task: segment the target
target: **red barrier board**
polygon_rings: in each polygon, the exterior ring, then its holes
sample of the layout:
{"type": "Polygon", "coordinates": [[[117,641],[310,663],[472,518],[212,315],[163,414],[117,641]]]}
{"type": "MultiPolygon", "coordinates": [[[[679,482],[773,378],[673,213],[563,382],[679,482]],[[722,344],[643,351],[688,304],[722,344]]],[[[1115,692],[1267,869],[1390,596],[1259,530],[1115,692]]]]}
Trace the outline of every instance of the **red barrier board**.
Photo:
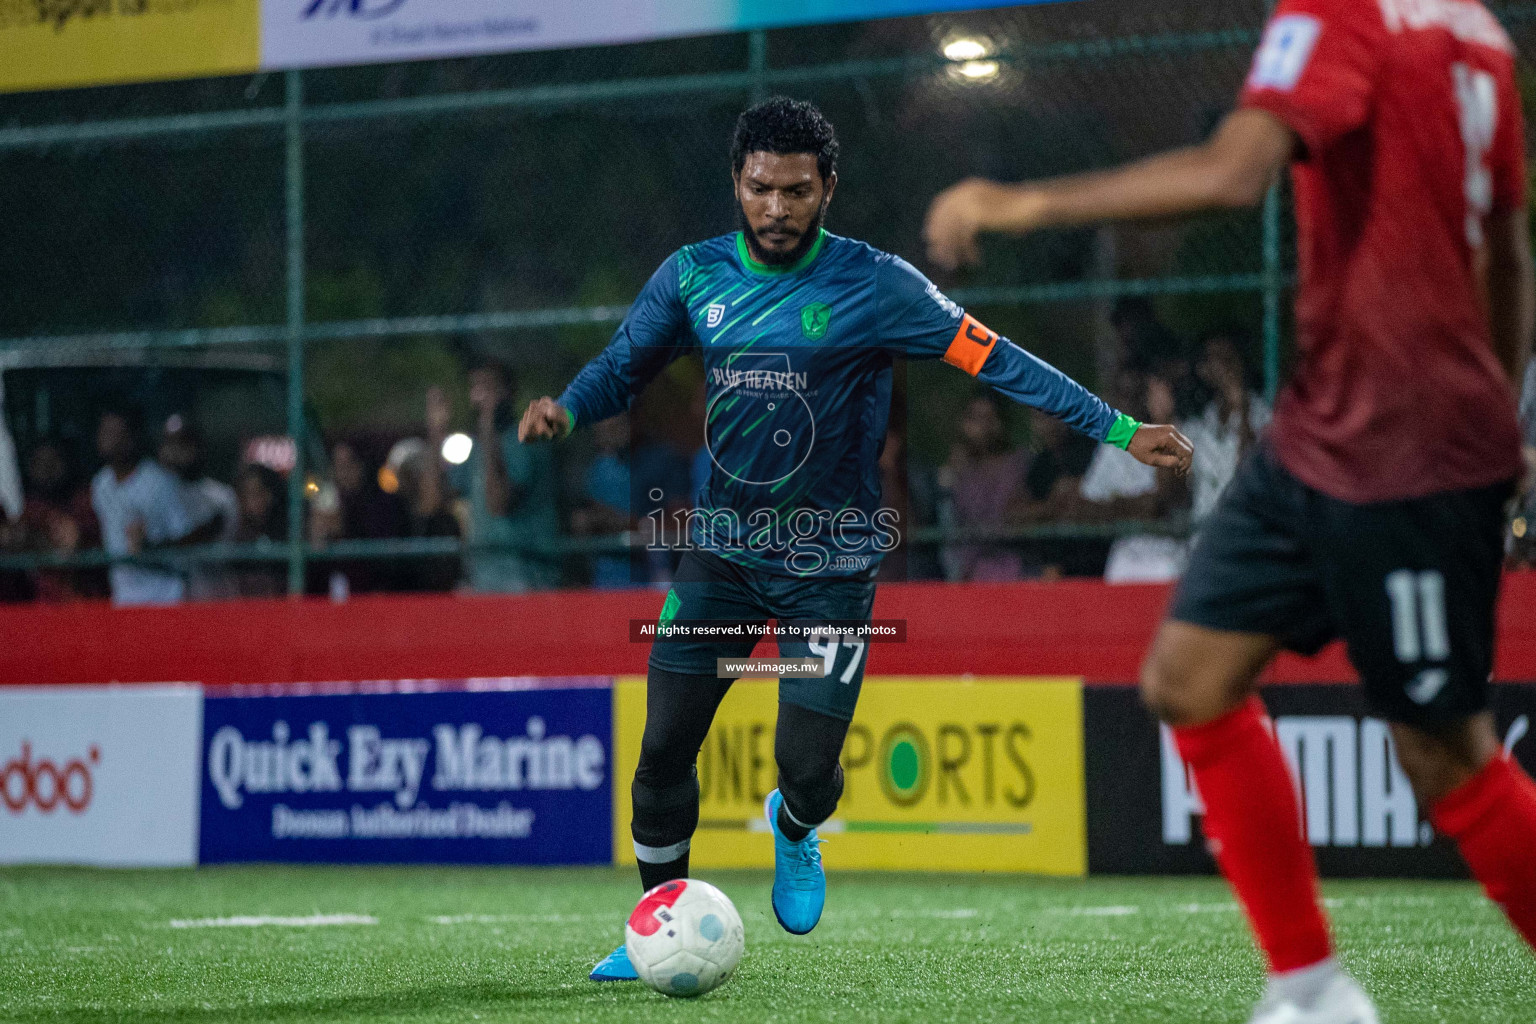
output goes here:
{"type": "MultiPolygon", "coordinates": [[[[338,680],[642,674],[649,645],[630,641],[630,619],[655,620],[665,595],[653,590],[564,591],[522,596],[376,596],[335,603],[322,599],[247,601],[148,609],[115,609],[99,604],[5,607],[0,613],[0,685],[121,682],[275,683],[338,680]]],[[[907,620],[907,642],[872,645],[869,667],[871,675],[1072,675],[1103,683],[1132,683],[1169,596],[1168,586],[1113,586],[1094,581],[1012,584],[888,584],[879,588],[874,617],[907,620]]],[[[1536,681],[1536,573],[1511,573],[1504,580],[1496,679],[1536,681]]],[[[1355,679],[1340,647],[1334,644],[1315,659],[1282,657],[1269,673],[1272,682],[1341,682],[1355,679]]]]}

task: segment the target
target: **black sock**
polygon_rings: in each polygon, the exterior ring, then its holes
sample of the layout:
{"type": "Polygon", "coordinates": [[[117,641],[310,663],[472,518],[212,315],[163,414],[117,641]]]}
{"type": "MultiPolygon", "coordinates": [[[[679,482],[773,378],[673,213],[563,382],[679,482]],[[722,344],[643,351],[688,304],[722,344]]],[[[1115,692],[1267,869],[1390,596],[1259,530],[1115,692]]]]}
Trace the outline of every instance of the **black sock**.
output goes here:
{"type": "Polygon", "coordinates": [[[689,852],[685,851],[681,856],[674,860],[663,863],[647,863],[643,861],[638,862],[639,871],[643,889],[647,891],[668,881],[687,878],[689,869],[689,852]]]}
{"type": "Polygon", "coordinates": [[[800,842],[808,836],[811,830],[795,822],[789,815],[786,805],[781,802],[777,815],[777,825],[780,832],[788,839],[793,842],[800,842]]]}

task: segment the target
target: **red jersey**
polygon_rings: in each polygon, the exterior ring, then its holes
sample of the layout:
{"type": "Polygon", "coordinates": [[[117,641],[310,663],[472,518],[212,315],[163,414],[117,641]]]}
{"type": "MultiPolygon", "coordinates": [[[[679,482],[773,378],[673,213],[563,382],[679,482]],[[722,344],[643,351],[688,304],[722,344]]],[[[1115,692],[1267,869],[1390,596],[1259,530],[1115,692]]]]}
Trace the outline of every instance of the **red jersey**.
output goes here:
{"type": "Polygon", "coordinates": [[[1299,364],[1277,405],[1271,431],[1275,453],[1292,474],[1321,493],[1356,503],[1403,499],[1513,480],[1521,470],[1517,417],[1511,384],[1494,351],[1477,265],[1488,215],[1523,207],[1525,182],[1523,125],[1510,39],[1491,14],[1476,0],[1282,0],[1266,31],[1240,102],[1276,115],[1298,135],[1303,147],[1292,167],[1297,216],[1300,280],[1296,304],[1299,364]]]}

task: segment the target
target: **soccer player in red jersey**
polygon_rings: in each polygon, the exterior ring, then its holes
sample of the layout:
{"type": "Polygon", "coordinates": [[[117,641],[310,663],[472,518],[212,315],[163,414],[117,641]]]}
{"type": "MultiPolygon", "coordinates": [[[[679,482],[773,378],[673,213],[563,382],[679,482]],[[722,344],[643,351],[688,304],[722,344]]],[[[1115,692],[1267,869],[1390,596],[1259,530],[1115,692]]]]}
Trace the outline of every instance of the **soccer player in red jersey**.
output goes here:
{"type": "Polygon", "coordinates": [[[1470,869],[1528,942],[1536,943],[1536,785],[1501,748],[1487,709],[1504,508],[1521,468],[1515,399],[1536,316],[1526,209],[1523,129],[1511,40],[1477,0],[1282,0],[1264,35],[1237,108],[1207,142],[1116,169],[1036,183],[962,182],[935,199],[926,224],[931,257],[945,267],[975,261],[977,235],[1254,205],[1287,163],[1294,178],[1300,265],[1297,317],[1300,364],[1278,403],[1271,430],[1244,465],[1196,541],[1189,565],[1143,669],[1144,699],[1172,729],[1206,804],[1205,833],[1269,961],[1271,980],[1254,1022],[1375,1022],[1370,1002],[1335,965],[1311,852],[1302,836],[1296,793],[1254,687],[1260,671],[1282,647],[1309,654],[1342,637],[1373,709],[1392,722],[1398,757],[1436,828],[1456,841],[1470,869]]]}

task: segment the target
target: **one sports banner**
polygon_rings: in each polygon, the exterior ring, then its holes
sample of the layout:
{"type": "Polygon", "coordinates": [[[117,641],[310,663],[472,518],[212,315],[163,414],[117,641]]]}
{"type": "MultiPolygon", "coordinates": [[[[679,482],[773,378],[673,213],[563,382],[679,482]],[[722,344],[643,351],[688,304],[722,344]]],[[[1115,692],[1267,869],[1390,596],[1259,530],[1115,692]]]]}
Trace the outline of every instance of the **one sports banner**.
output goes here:
{"type": "Polygon", "coordinates": [[[344,692],[266,696],[209,696],[204,703],[201,862],[260,861],[575,864],[609,863],[611,856],[612,759],[611,692],[607,680],[488,680],[433,684],[429,693],[418,684],[369,684],[344,692]]]}
{"type": "Polygon", "coordinates": [[[35,90],[125,82],[249,73],[259,68],[259,0],[0,0],[0,92],[35,90]]]}
{"type": "MultiPolygon", "coordinates": [[[[835,817],[821,828],[826,863],[832,868],[967,871],[1011,871],[1080,876],[1086,869],[1081,683],[1075,679],[873,678],[866,680],[842,756],[846,787],[835,817]]],[[[701,801],[700,825],[692,846],[692,864],[705,867],[767,867],[773,864],[772,843],[762,816],[764,798],[776,785],[774,730],[777,712],[777,682],[738,681],[722,704],[698,760],[701,801]]],[[[620,679],[615,686],[615,775],[621,781],[633,777],[646,717],[644,679],[620,679]]],[[[634,863],[627,786],[615,787],[614,857],[618,863],[634,863]]]]}

